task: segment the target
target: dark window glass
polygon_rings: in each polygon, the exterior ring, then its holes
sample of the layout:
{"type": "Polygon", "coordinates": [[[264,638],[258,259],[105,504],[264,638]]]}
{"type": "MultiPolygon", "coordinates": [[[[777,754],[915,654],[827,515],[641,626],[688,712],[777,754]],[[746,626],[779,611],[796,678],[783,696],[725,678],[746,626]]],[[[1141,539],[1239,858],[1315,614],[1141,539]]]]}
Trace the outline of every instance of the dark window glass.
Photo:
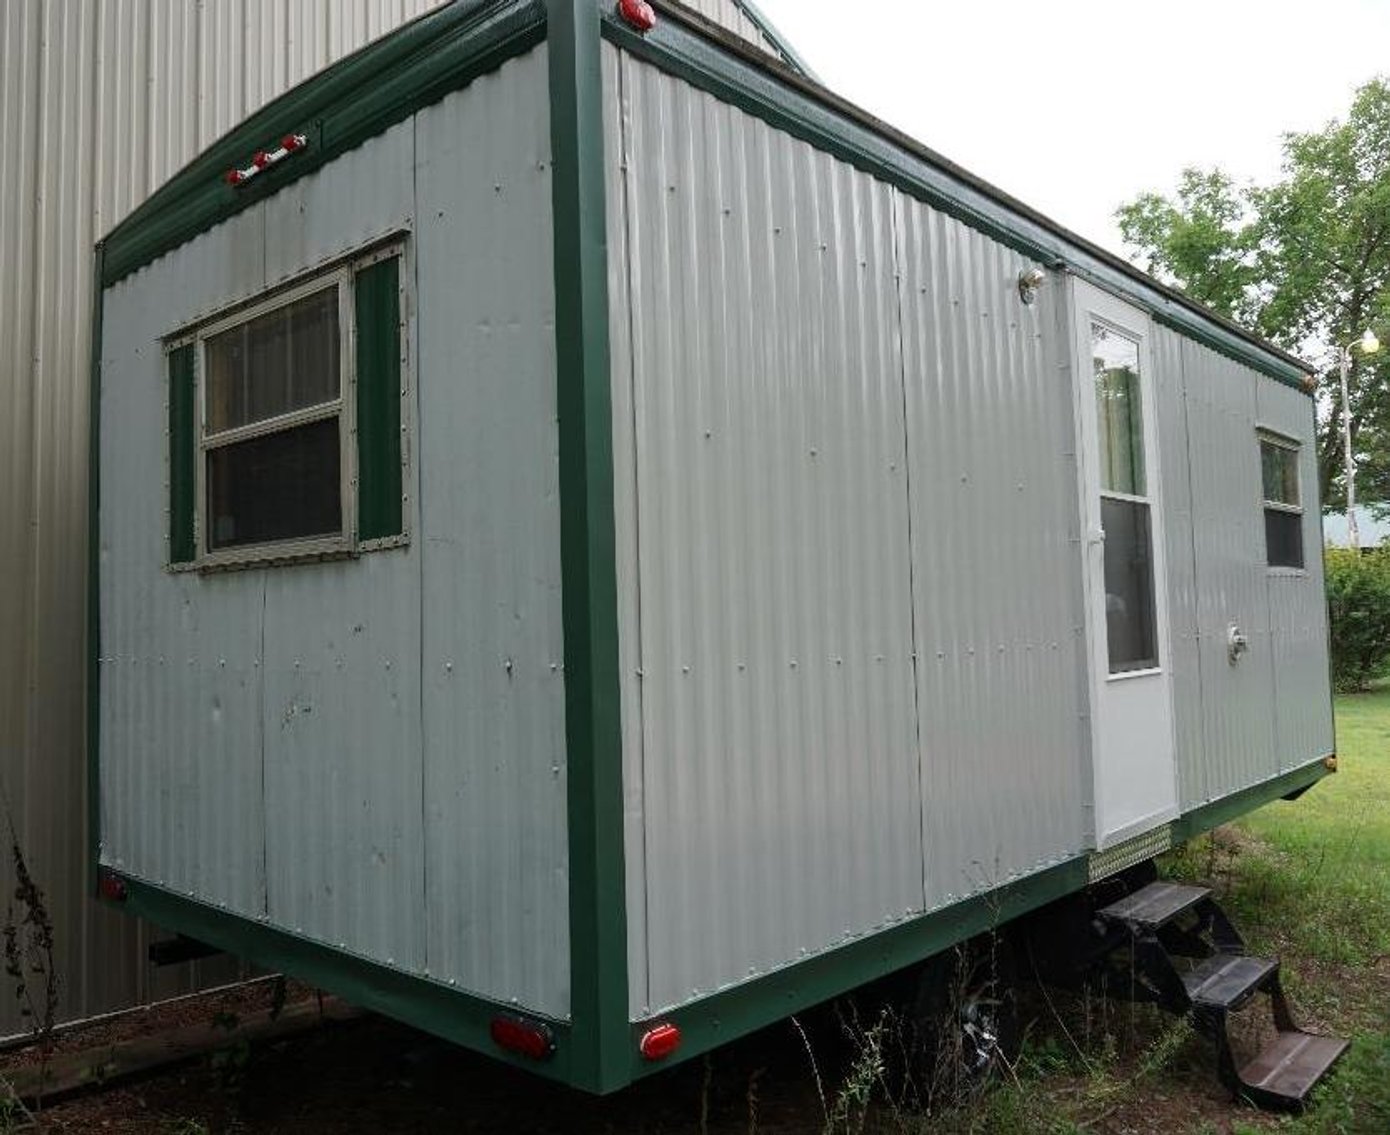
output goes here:
{"type": "Polygon", "coordinates": [[[215,550],[288,539],[340,534],[342,527],[341,492],[339,465],[339,422],[337,416],[261,437],[212,449],[207,452],[207,548],[215,550]]]}
{"type": "Polygon", "coordinates": [[[206,341],[206,435],[212,435],[336,400],[340,390],[338,295],[336,284],[214,336],[206,341]]]}
{"type": "Polygon", "coordinates": [[[1157,667],[1158,663],[1155,627],[1155,615],[1149,508],[1147,503],[1101,497],[1102,521],[1105,534],[1104,555],[1104,573],[1109,669],[1112,674],[1157,667]]]}
{"type": "Polygon", "coordinates": [[[1301,512],[1270,508],[1265,508],[1265,525],[1268,566],[1301,568],[1305,567],[1301,512]]]}

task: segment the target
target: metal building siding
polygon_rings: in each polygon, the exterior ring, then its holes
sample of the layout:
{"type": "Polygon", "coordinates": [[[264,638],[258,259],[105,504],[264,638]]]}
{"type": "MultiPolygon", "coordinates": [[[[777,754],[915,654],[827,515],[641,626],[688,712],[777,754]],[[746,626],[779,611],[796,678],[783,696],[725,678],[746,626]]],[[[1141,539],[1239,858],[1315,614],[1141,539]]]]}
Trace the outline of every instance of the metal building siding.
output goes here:
{"type": "Polygon", "coordinates": [[[418,317],[420,329],[420,544],[423,550],[423,712],[425,743],[427,938],[431,974],[562,1017],[569,1014],[568,848],[551,189],[547,49],[543,45],[418,115],[418,317]]]}
{"type": "Polygon", "coordinates": [[[617,412],[633,416],[614,431],[632,445],[637,491],[618,520],[620,550],[638,556],[619,576],[640,589],[640,627],[625,604],[620,633],[640,642],[640,756],[629,754],[628,769],[640,775],[645,844],[627,848],[628,859],[644,854],[647,987],[634,1012],[671,1006],[890,924],[923,907],[919,777],[913,703],[903,408],[889,187],[626,55],[606,90],[626,108],[626,175],[609,181],[625,198],[631,313],[614,313],[613,337],[630,341],[614,355],[630,367],[614,376],[617,412]]]}
{"type": "Polygon", "coordinates": [[[1030,262],[960,222],[907,197],[900,197],[901,320],[904,336],[918,696],[927,906],[938,907],[1072,857],[1085,847],[1085,753],[1082,620],[1072,380],[1057,322],[1064,289],[1051,280],[1032,307],[1020,303],[1017,281],[1030,262]]]}
{"type": "Polygon", "coordinates": [[[775,57],[782,58],[782,52],[774,42],[767,36],[759,25],[736,0],[680,0],[684,5],[708,19],[721,25],[748,42],[775,57]]]}
{"type": "Polygon", "coordinates": [[[1201,659],[1199,647],[1198,581],[1195,557],[1192,480],[1190,470],[1188,397],[1184,364],[1185,338],[1166,326],[1153,325],[1153,383],[1158,415],[1157,427],[1163,499],[1169,624],[1168,644],[1173,686],[1174,731],[1178,771],[1179,805],[1184,811],[1209,800],[1202,708],[1203,698],[1201,659]]]}
{"type": "Polygon", "coordinates": [[[568,1013],[567,855],[563,693],[547,66],[543,48],[513,61],[110,288],[104,366],[102,557],[104,858],[135,876],[377,961],[561,1017],[568,1013]],[[404,261],[410,296],[403,322],[409,412],[413,535],[410,544],[344,561],[205,575],[164,571],[165,368],[159,337],[196,318],[421,218],[404,261]]]}
{"type": "MultiPolygon", "coordinates": [[[[28,0],[0,5],[0,350],[0,539],[7,551],[0,569],[0,774],[15,812],[17,827],[56,920],[64,1019],[76,1019],[188,988],[191,974],[218,979],[234,971],[219,963],[150,973],[143,957],[148,930],[89,901],[86,881],[84,692],[88,351],[93,243],[166,178],[258,106],[342,55],[437,4],[435,0],[104,0],[28,0]]],[[[0,1002],[0,1035],[21,1027],[9,1000],[0,1002]]],[[[0,888],[9,888],[7,860],[0,868],[0,888]]]]}
{"type": "Polygon", "coordinates": [[[1258,425],[1300,442],[1299,472],[1303,506],[1304,572],[1273,569],[1267,575],[1273,651],[1275,732],[1280,771],[1286,771],[1335,752],[1332,703],[1326,692],[1329,672],[1327,610],[1323,560],[1317,444],[1313,408],[1307,396],[1290,388],[1260,380],[1257,391],[1258,425]]]}
{"type": "Polygon", "coordinates": [[[1279,771],[1272,705],[1274,678],[1261,495],[1261,471],[1255,427],[1257,386],[1266,383],[1254,371],[1204,346],[1185,339],[1182,349],[1187,400],[1200,662],[1206,799],[1214,799],[1268,779],[1279,771]],[[1234,623],[1248,636],[1250,651],[1234,665],[1228,660],[1228,631],[1234,623]]]}

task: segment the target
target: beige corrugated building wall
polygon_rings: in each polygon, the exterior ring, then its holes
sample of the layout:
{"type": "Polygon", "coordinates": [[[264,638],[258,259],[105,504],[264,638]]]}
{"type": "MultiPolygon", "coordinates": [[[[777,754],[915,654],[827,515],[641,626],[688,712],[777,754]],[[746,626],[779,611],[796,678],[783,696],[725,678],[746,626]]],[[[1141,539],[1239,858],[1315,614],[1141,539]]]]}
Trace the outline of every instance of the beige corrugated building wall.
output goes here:
{"type": "MultiPolygon", "coordinates": [[[[90,902],[85,830],[85,629],[89,346],[93,244],[187,161],[257,108],[331,62],[435,6],[442,0],[4,0],[0,5],[0,787],[32,871],[47,894],[55,923],[63,1020],[77,1020],[235,976],[227,961],[155,972],[144,959],[151,931],[90,902]]],[[[767,50],[776,50],[759,25],[735,0],[693,0],[696,8],[767,50]]],[[[6,991],[0,997],[0,1037],[24,1029],[6,991]]],[[[0,854],[0,889],[12,891],[12,858],[0,854]]]]}

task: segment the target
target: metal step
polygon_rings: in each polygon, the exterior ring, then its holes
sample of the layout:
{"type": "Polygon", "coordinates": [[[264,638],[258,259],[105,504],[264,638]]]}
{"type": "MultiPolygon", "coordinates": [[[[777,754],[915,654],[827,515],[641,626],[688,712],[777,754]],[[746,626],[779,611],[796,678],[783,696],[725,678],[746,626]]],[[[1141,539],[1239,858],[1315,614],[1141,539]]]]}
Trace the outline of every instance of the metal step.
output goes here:
{"type": "Polygon", "coordinates": [[[1230,954],[1216,954],[1204,960],[1181,977],[1194,1007],[1227,1011],[1238,1009],[1250,999],[1280,969],[1278,960],[1230,954]]]}
{"type": "Polygon", "coordinates": [[[1097,912],[1102,919],[1123,923],[1132,928],[1151,931],[1157,929],[1191,908],[1211,894],[1208,888],[1163,882],[1154,882],[1097,912]]]}
{"type": "Polygon", "coordinates": [[[1300,1107],[1312,1089],[1349,1047],[1349,1042],[1338,1038],[1317,1036],[1294,1030],[1280,1032],[1276,1038],[1252,1060],[1239,1070],[1238,1076],[1244,1092],[1256,1103],[1274,1107],[1300,1107]]]}

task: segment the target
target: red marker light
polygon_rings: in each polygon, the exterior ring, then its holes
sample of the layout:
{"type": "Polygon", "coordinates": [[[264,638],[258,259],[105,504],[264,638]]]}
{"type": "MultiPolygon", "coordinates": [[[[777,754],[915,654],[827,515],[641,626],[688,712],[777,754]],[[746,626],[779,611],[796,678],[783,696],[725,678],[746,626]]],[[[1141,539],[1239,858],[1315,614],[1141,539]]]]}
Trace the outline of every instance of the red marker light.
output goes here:
{"type": "Polygon", "coordinates": [[[656,24],[656,15],[650,4],[643,0],[619,0],[618,9],[620,14],[625,21],[638,30],[644,33],[653,29],[656,24]]]}
{"type": "Polygon", "coordinates": [[[241,170],[233,168],[227,171],[223,179],[230,185],[235,186],[239,185],[244,179],[244,175],[241,170]]]}
{"type": "Polygon", "coordinates": [[[301,146],[301,136],[291,134],[285,136],[281,141],[281,147],[289,153],[295,152],[301,146]]]}
{"type": "Polygon", "coordinates": [[[99,879],[99,894],[103,899],[114,902],[124,902],[128,897],[128,889],[124,880],[114,873],[108,872],[102,872],[99,879]]]}
{"type": "Polygon", "coordinates": [[[499,1047],[537,1061],[549,1060],[555,1051],[555,1041],[551,1031],[546,1025],[511,1016],[498,1016],[491,1021],[490,1034],[493,1041],[499,1047]]]}
{"type": "Polygon", "coordinates": [[[643,1059],[650,1061],[659,1061],[671,1055],[680,1046],[681,1036],[678,1026],[666,1023],[655,1026],[647,1031],[640,1040],[639,1049],[643,1059]]]}
{"type": "Polygon", "coordinates": [[[253,156],[252,161],[254,166],[258,169],[264,169],[271,164],[271,157],[264,151],[257,151],[253,156]]]}

